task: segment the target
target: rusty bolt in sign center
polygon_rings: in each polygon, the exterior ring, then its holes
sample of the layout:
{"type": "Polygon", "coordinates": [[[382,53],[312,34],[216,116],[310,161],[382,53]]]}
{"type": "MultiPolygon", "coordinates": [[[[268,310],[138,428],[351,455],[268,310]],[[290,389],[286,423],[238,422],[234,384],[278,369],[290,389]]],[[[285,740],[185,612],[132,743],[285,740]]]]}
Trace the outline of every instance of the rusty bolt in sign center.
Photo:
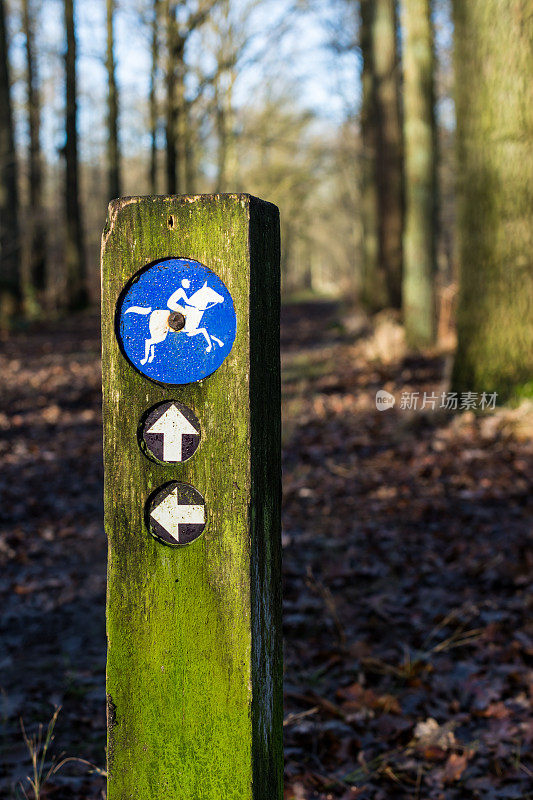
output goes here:
{"type": "Polygon", "coordinates": [[[175,331],[179,331],[183,329],[185,325],[186,319],[184,315],[180,312],[174,311],[169,314],[168,320],[168,325],[171,329],[175,331]]]}

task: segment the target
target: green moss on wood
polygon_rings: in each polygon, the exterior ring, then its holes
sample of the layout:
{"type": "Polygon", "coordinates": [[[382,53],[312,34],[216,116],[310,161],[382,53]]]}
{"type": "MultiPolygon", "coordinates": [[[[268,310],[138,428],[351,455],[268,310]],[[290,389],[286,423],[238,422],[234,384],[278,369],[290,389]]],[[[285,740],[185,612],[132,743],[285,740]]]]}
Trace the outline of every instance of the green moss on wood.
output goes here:
{"type": "Polygon", "coordinates": [[[107,689],[114,713],[109,729],[109,799],[178,800],[264,800],[281,797],[281,683],[279,516],[279,309],[279,226],[276,208],[242,194],[188,197],[126,198],[111,204],[103,238],[102,268],[105,471],[105,522],[109,540],[107,689]],[[150,382],[131,367],[120,352],[113,329],[116,300],[128,279],[150,261],[171,256],[194,258],[214,270],[229,288],[237,313],[237,334],[232,353],[213,375],[197,383],[170,390],[150,382]],[[190,483],[205,497],[209,520],[203,535],[188,547],[168,548],[154,540],[144,527],[143,508],[149,493],[170,479],[190,483]],[[144,457],[137,442],[138,421],[149,406],[172,397],[194,409],[202,427],[202,446],[189,461],[177,466],[160,465],[144,457]],[[257,281],[274,304],[272,313],[253,316],[250,291],[257,281]],[[250,342],[262,333],[261,358],[256,358],[250,342]]]}

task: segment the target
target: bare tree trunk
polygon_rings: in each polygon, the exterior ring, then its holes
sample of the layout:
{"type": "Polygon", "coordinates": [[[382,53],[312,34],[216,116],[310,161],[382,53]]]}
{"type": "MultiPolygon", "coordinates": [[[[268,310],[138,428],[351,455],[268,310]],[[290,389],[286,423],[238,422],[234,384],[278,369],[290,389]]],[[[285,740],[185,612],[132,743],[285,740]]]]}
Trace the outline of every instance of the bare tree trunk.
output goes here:
{"type": "Polygon", "coordinates": [[[185,40],[182,36],[178,35],[175,45],[175,58],[176,80],[175,89],[176,91],[174,101],[175,106],[177,138],[176,143],[176,193],[188,192],[187,181],[187,142],[189,135],[187,128],[187,116],[188,118],[185,90],[185,77],[186,69],[184,57],[185,55],[185,40]]]}
{"type": "Polygon", "coordinates": [[[228,160],[228,116],[227,111],[229,90],[223,86],[224,73],[227,68],[226,64],[233,55],[234,44],[233,40],[234,34],[229,19],[230,8],[229,0],[223,0],[220,5],[221,27],[217,32],[220,39],[219,48],[217,54],[217,73],[214,80],[215,106],[215,126],[217,137],[217,167],[216,192],[226,191],[228,160]]]}
{"type": "Polygon", "coordinates": [[[65,180],[66,244],[67,302],[69,309],[84,308],[88,303],[88,294],[86,284],[86,267],[79,192],[79,173],[77,127],[76,44],[73,0],[64,0],[64,10],[67,47],[65,57],[66,91],[66,141],[64,150],[66,171],[65,180]]]}
{"type": "Polygon", "coordinates": [[[106,0],[107,24],[107,43],[106,66],[108,81],[108,185],[109,199],[121,197],[120,151],[118,132],[118,124],[119,108],[118,91],[116,83],[114,48],[114,26],[115,0],[106,0]]]}
{"type": "Polygon", "coordinates": [[[166,143],[167,151],[167,193],[172,194],[179,194],[187,190],[188,175],[187,170],[187,141],[189,134],[187,127],[187,107],[185,93],[185,82],[186,66],[184,61],[186,40],[180,33],[176,17],[177,9],[175,3],[169,3],[169,9],[167,19],[167,46],[168,50],[167,73],[167,95],[166,99],[167,109],[166,143]]]}
{"type": "Polygon", "coordinates": [[[403,58],[404,94],[405,190],[406,206],[404,240],[403,314],[408,344],[414,347],[429,346],[435,341],[436,315],[434,287],[436,268],[436,136],[434,106],[434,58],[430,0],[403,0],[403,13],[404,53],[403,58]]]}
{"type": "Polygon", "coordinates": [[[389,304],[395,308],[401,308],[403,204],[402,193],[402,129],[400,115],[399,84],[399,63],[397,45],[397,20],[395,0],[374,0],[375,9],[372,27],[372,39],[377,119],[376,172],[379,212],[379,258],[387,277],[389,304]]]}
{"type": "Polygon", "coordinates": [[[167,51],[166,78],[166,165],[167,193],[172,194],[179,194],[192,186],[194,165],[193,146],[193,138],[188,124],[189,118],[189,107],[186,95],[186,82],[187,66],[185,58],[186,47],[190,35],[204,24],[218,0],[200,0],[194,11],[190,12],[186,20],[178,20],[178,7],[187,9],[187,4],[179,4],[174,0],[165,0],[167,51]]]}
{"type": "Polygon", "coordinates": [[[172,195],[177,194],[178,190],[177,183],[177,137],[178,133],[176,99],[176,87],[177,81],[175,61],[179,38],[176,16],[177,11],[176,4],[173,0],[166,0],[165,6],[166,16],[166,39],[167,53],[166,76],[166,172],[167,194],[172,195]]]}
{"type": "Polygon", "coordinates": [[[17,170],[12,109],[10,90],[10,76],[6,28],[6,18],[4,0],[0,0],[0,300],[1,304],[0,313],[1,317],[8,317],[17,310],[21,298],[20,263],[19,251],[20,249],[18,207],[17,170]]]}
{"type": "Polygon", "coordinates": [[[185,191],[190,194],[196,193],[196,138],[193,120],[191,103],[185,100],[184,116],[185,122],[185,138],[184,136],[185,148],[184,158],[185,164],[185,191]]]}
{"type": "MultiPolygon", "coordinates": [[[[232,98],[235,76],[233,68],[219,64],[219,72],[215,84],[215,125],[217,136],[217,166],[216,191],[228,191],[228,180],[235,180],[236,167],[234,155],[233,108],[232,98]],[[223,75],[227,78],[224,86],[220,79],[223,75]]],[[[227,64],[231,63],[229,56],[227,64]]]]}
{"type": "Polygon", "coordinates": [[[362,81],[361,131],[362,135],[361,182],[361,211],[363,234],[362,246],[363,258],[361,281],[361,301],[367,310],[374,312],[385,308],[389,303],[388,283],[384,265],[380,258],[379,233],[379,209],[376,170],[377,157],[378,123],[376,102],[374,54],[372,31],[374,22],[375,7],[374,0],[361,0],[360,7],[361,20],[360,33],[360,43],[363,60],[362,81]]]}
{"type": "Polygon", "coordinates": [[[150,79],[149,102],[150,134],[151,140],[150,159],[149,180],[150,192],[153,196],[157,194],[157,133],[158,125],[157,88],[158,55],[159,51],[158,44],[158,34],[159,12],[160,3],[159,0],[153,0],[151,50],[151,66],[150,79]]]}
{"type": "Polygon", "coordinates": [[[457,324],[458,344],[452,382],[458,392],[498,392],[498,402],[518,396],[532,396],[533,354],[533,282],[531,209],[533,205],[533,158],[531,132],[533,125],[533,105],[531,92],[533,19],[530,0],[454,0],[455,56],[455,94],[457,121],[458,169],[458,229],[460,284],[457,324]]]}
{"type": "Polygon", "coordinates": [[[213,22],[218,41],[216,53],[217,63],[217,68],[213,83],[214,93],[214,120],[217,143],[217,170],[215,187],[217,192],[229,190],[228,181],[236,182],[237,176],[234,148],[234,126],[233,93],[236,76],[235,66],[243,45],[240,29],[240,21],[233,18],[232,13],[233,9],[231,0],[222,0],[218,3],[219,13],[213,22]]]}
{"type": "Polygon", "coordinates": [[[225,191],[226,184],[227,152],[227,125],[224,99],[220,90],[218,75],[215,85],[215,113],[216,117],[215,121],[217,136],[217,167],[216,192],[221,192],[225,191]]]}
{"type": "Polygon", "coordinates": [[[27,91],[29,134],[29,217],[28,224],[29,260],[28,269],[29,291],[32,295],[45,289],[46,283],[46,246],[45,219],[43,201],[43,168],[40,138],[41,116],[41,108],[40,93],[38,87],[37,68],[35,56],[34,31],[35,9],[31,8],[30,0],[23,0],[22,11],[26,48],[27,91]]]}

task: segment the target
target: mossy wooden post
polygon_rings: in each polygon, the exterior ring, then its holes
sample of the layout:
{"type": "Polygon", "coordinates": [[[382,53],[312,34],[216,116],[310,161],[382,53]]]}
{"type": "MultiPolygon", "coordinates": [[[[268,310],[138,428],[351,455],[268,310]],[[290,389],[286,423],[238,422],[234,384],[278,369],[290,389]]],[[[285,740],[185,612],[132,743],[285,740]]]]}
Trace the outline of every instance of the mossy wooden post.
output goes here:
{"type": "Polygon", "coordinates": [[[247,195],[227,195],[124,198],[111,203],[102,241],[102,311],[104,415],[105,524],[109,542],[107,617],[108,647],[107,682],[108,704],[108,800],[279,800],[282,796],[282,701],[280,551],[279,215],[275,207],[247,195]],[[215,372],[202,380],[177,386],[162,385],[147,378],[131,365],[118,345],[115,316],[123,288],[139,270],[156,261],[174,257],[194,260],[214,271],[230,292],[236,313],[236,336],[231,352],[215,372]],[[207,523],[201,536],[187,546],[167,547],[148,533],[145,506],[151,494],[172,480],[191,485],[204,497],[207,523]],[[173,400],[193,410],[201,426],[201,443],[188,461],[171,465],[148,458],[139,445],[138,428],[143,415],[158,402],[173,400]]]}

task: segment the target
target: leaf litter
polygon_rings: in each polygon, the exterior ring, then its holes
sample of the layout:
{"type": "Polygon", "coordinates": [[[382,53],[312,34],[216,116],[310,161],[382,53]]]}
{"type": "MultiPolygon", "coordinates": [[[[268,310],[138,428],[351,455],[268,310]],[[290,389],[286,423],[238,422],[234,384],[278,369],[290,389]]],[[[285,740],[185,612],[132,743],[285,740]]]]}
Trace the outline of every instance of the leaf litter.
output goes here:
{"type": "MultiPolygon", "coordinates": [[[[345,325],[341,307],[331,302],[285,306],[282,323],[283,403],[283,504],[286,800],[471,800],[533,799],[532,741],[533,641],[530,582],[533,563],[531,541],[532,411],[527,405],[483,414],[401,410],[398,401],[403,391],[447,391],[448,355],[440,353],[409,354],[394,319],[345,325]],[[397,397],[394,409],[378,412],[374,395],[382,388],[397,397]]],[[[62,705],[51,749],[56,760],[71,759],[50,777],[43,797],[102,800],[105,783],[105,596],[106,545],[103,533],[99,340],[97,315],[83,314],[68,320],[35,324],[2,343],[0,365],[4,379],[0,393],[0,436],[2,511],[0,523],[0,598],[2,605],[0,667],[0,796],[12,797],[32,766],[21,735],[20,718],[30,738],[62,705]]]]}

